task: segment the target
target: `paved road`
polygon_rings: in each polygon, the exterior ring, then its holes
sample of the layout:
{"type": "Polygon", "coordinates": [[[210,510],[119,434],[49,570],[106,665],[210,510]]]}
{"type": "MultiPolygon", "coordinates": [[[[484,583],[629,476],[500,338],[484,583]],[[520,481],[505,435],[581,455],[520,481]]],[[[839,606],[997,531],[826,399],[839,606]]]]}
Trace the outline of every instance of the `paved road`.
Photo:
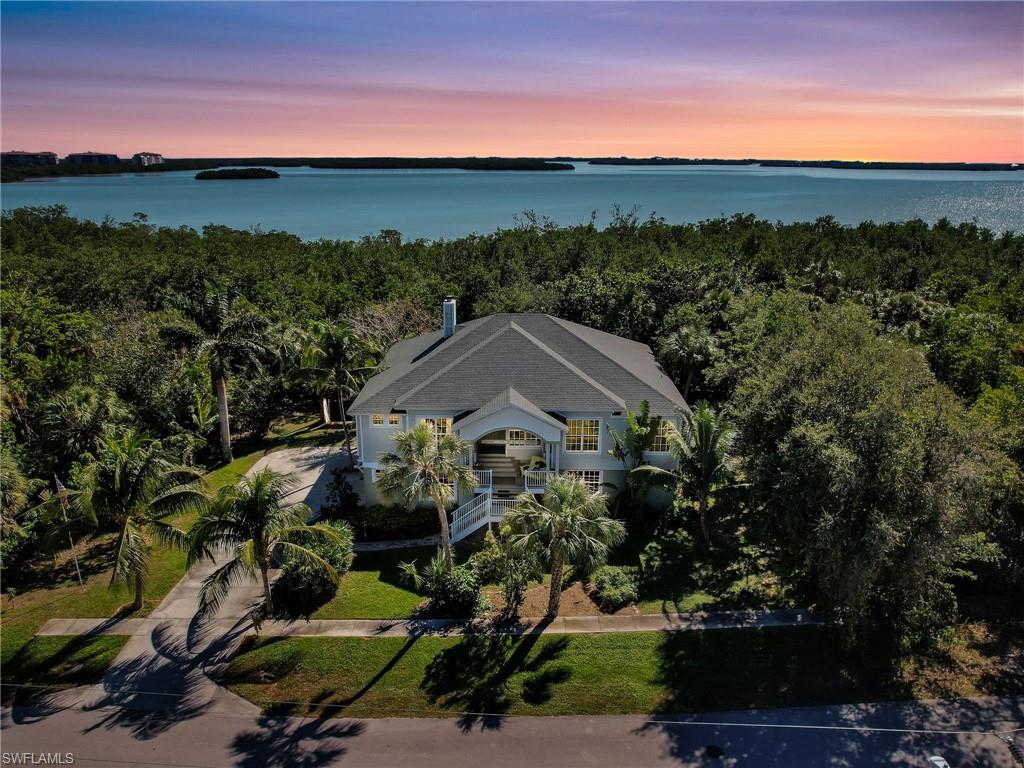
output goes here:
{"type": "Polygon", "coordinates": [[[642,717],[504,718],[346,720],[283,718],[237,713],[216,703],[191,709],[186,719],[167,718],[168,713],[140,712],[129,718],[122,709],[81,709],[57,700],[37,708],[3,713],[3,751],[73,752],[76,766],[242,766],[254,768],[341,766],[355,768],[420,768],[591,767],[625,768],[648,766],[794,768],[892,766],[926,767],[928,755],[942,754],[952,767],[1012,768],[1008,751],[993,737],[983,735],[862,732],[851,727],[975,730],[1020,727],[1024,724],[1024,699],[964,701],[956,704],[900,704],[726,713],[661,722],[642,717]],[[722,760],[704,757],[707,745],[718,745],[725,751],[722,760]],[[836,731],[810,726],[837,726],[836,731]]]}

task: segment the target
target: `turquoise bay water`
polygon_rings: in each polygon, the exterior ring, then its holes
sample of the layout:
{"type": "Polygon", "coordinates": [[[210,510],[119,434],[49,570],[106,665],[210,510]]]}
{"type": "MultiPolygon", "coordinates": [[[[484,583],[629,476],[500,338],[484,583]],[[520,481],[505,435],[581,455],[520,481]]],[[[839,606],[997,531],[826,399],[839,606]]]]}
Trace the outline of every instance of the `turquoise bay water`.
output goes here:
{"type": "Polygon", "coordinates": [[[513,226],[526,210],[564,225],[588,221],[594,211],[600,224],[606,224],[616,203],[627,210],[636,206],[642,218],[654,213],[674,223],[692,222],[735,213],[752,213],[771,220],[804,221],[830,214],[844,224],[919,218],[932,223],[943,216],[956,223],[974,221],[997,232],[1024,231],[1024,172],[881,171],[713,166],[593,166],[581,162],[573,172],[473,172],[454,170],[355,170],[279,168],[279,180],[195,181],[193,172],[63,178],[6,184],[0,190],[2,208],[64,204],[74,216],[100,221],[108,216],[123,221],[142,211],[154,225],[201,227],[209,223],[287,231],[306,239],[331,238],[354,239],[386,229],[399,230],[405,238],[450,238],[513,226]]]}

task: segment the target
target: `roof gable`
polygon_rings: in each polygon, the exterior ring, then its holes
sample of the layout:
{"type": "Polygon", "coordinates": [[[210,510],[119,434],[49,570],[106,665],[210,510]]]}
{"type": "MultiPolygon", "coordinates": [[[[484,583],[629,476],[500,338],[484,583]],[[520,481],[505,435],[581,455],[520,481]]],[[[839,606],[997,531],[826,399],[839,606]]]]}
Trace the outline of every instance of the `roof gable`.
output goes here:
{"type": "Polygon", "coordinates": [[[648,346],[543,314],[522,313],[490,316],[459,324],[454,335],[444,339],[438,331],[398,343],[389,350],[384,371],[369,381],[349,410],[354,413],[433,409],[451,411],[477,410],[510,387],[542,410],[615,412],[638,407],[641,400],[649,400],[654,413],[668,414],[686,405],[681,395],[658,365],[648,346]]]}

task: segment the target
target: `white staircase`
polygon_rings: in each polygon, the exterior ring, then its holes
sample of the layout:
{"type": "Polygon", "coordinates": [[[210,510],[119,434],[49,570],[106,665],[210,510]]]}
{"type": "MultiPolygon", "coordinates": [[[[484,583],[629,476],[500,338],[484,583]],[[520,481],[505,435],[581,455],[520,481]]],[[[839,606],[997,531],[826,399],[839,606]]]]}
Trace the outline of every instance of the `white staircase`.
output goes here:
{"type": "Polygon", "coordinates": [[[519,500],[512,498],[494,498],[489,491],[476,496],[453,512],[450,528],[451,541],[455,543],[467,537],[484,526],[494,523],[500,523],[506,512],[519,505],[519,500]]]}
{"type": "Polygon", "coordinates": [[[511,486],[520,483],[518,466],[513,459],[502,454],[486,453],[477,453],[475,464],[480,470],[490,470],[492,484],[498,486],[502,485],[511,486]]]}

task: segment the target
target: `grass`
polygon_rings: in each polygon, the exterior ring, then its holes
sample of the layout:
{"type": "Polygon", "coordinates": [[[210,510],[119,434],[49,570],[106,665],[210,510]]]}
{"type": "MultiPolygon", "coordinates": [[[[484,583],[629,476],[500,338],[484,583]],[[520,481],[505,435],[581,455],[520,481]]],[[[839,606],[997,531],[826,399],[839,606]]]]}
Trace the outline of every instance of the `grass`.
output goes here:
{"type": "MultiPolygon", "coordinates": [[[[55,647],[51,638],[34,638],[35,632],[50,618],[102,618],[124,613],[132,595],[124,588],[110,589],[109,582],[115,536],[107,533],[79,543],[78,554],[85,586],[78,585],[70,550],[60,553],[54,561],[43,559],[35,563],[30,578],[22,581],[27,586],[14,592],[9,591],[0,598],[0,664],[5,682],[29,674],[39,677],[43,673],[34,660],[42,656],[50,658],[55,669],[60,667],[62,660],[49,651],[55,647]]],[[[296,445],[330,442],[340,439],[340,429],[317,428],[317,421],[279,425],[263,440],[237,444],[235,460],[208,473],[203,478],[211,491],[234,482],[248,471],[263,456],[272,451],[296,445]]],[[[148,615],[185,573],[186,558],[184,552],[158,545],[153,547],[144,593],[144,605],[138,615],[148,615]]],[[[169,521],[186,530],[191,526],[195,516],[183,515],[169,521]]],[[[97,638],[97,649],[109,641],[97,638]]],[[[67,652],[78,652],[78,648],[66,647],[67,652]]],[[[96,659],[106,658],[102,653],[96,659]]]]}
{"type": "Polygon", "coordinates": [[[370,618],[393,619],[408,618],[424,598],[401,582],[398,567],[399,562],[415,560],[422,563],[434,555],[435,548],[424,547],[405,549],[357,553],[351,570],[344,575],[338,591],[334,598],[319,608],[312,616],[317,619],[363,619],[370,618]]]}
{"type": "Polygon", "coordinates": [[[97,682],[128,640],[128,636],[46,636],[35,638],[21,646],[5,670],[4,687],[2,697],[4,705],[10,705],[51,691],[97,682]]]}
{"type": "Polygon", "coordinates": [[[900,676],[889,667],[845,656],[831,629],[816,627],[669,633],[633,633],[590,635],[496,636],[393,638],[311,638],[267,639],[253,643],[231,662],[226,679],[232,690],[271,712],[349,717],[434,717],[460,715],[471,722],[481,715],[583,715],[667,713],[742,708],[815,705],[942,695],[941,670],[951,670],[977,694],[998,695],[1020,691],[1024,625],[1018,623],[985,630],[997,636],[992,646],[971,638],[976,626],[960,629],[962,643],[977,657],[971,665],[947,656],[925,660],[900,676]]]}

